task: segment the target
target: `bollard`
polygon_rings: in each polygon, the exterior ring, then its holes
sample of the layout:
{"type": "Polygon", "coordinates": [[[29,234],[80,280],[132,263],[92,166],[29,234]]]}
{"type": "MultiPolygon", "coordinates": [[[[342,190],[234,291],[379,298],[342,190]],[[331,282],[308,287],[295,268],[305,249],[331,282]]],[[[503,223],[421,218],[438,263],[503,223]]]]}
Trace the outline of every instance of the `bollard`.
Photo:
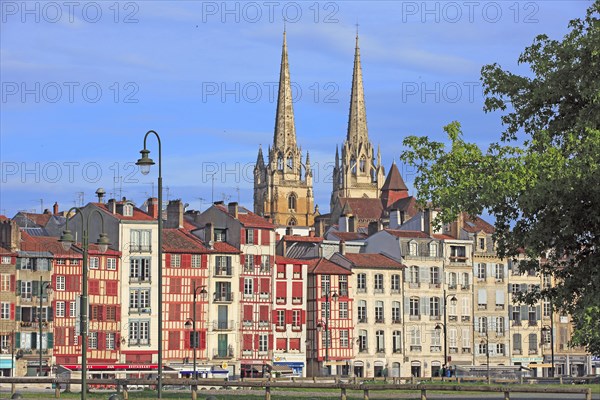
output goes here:
{"type": "Polygon", "coordinates": [[[421,389],[421,400],[427,400],[426,389],[421,389]]]}
{"type": "Polygon", "coordinates": [[[60,398],[60,384],[57,383],[55,386],[55,398],[60,398]]]}
{"type": "Polygon", "coordinates": [[[504,391],[504,400],[510,400],[510,392],[508,391],[504,391]]]}
{"type": "Polygon", "coordinates": [[[124,384],[123,387],[123,398],[124,400],[128,400],[128,388],[126,384],[124,384]]]}
{"type": "Polygon", "coordinates": [[[341,389],[341,393],[340,400],[347,400],[346,388],[342,387],[341,389]]]}
{"type": "Polygon", "coordinates": [[[592,400],[592,389],[590,388],[588,388],[586,392],[586,400],[592,400]]]}
{"type": "Polygon", "coordinates": [[[369,389],[364,389],[364,394],[363,399],[365,400],[369,400],[369,389]]]}
{"type": "Polygon", "coordinates": [[[265,400],[271,400],[271,388],[270,386],[266,386],[265,389],[265,400]]]}
{"type": "Polygon", "coordinates": [[[16,385],[15,383],[11,383],[11,395],[14,394],[15,394],[16,390],[16,385]]]}
{"type": "Polygon", "coordinates": [[[559,380],[560,385],[564,384],[563,383],[563,377],[561,376],[560,375],[559,380]]]}
{"type": "Polygon", "coordinates": [[[197,385],[192,385],[191,388],[192,400],[197,400],[197,385]]]}

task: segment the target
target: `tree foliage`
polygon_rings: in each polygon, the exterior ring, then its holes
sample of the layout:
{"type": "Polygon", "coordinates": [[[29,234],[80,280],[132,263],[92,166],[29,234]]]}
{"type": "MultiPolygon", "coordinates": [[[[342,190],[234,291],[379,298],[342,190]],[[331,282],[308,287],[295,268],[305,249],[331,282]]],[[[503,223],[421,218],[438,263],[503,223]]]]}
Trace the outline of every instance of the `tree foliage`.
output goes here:
{"type": "Polygon", "coordinates": [[[585,18],[569,22],[570,32],[560,41],[550,39],[545,35],[538,36],[519,58],[519,62],[529,64],[532,76],[520,76],[504,70],[497,64],[483,66],[482,71],[486,112],[501,111],[504,129],[498,141],[484,150],[464,140],[459,123],[453,122],[444,128],[450,141],[450,146],[421,137],[410,136],[404,140],[407,149],[402,155],[403,160],[417,169],[415,185],[419,193],[419,200],[440,209],[439,223],[455,220],[459,213],[464,212],[474,216],[487,212],[495,218],[495,237],[500,257],[514,259],[525,253],[522,270],[535,268],[540,275],[554,275],[557,285],[527,295],[526,301],[533,302],[543,298],[551,298],[556,309],[572,314],[575,327],[574,344],[587,346],[588,351],[600,355],[600,170],[600,0],[589,8],[585,18]]]}

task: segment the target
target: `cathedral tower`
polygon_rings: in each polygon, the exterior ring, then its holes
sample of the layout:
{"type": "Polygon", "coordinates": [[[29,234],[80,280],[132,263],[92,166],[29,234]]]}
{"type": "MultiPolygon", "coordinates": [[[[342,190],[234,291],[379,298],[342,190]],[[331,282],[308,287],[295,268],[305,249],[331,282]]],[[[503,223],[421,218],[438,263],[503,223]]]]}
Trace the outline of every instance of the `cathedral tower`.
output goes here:
{"type": "Polygon", "coordinates": [[[356,40],[351,93],[347,137],[342,146],[341,161],[336,147],[336,157],[333,175],[333,188],[330,206],[332,210],[338,198],[380,198],[380,190],[385,178],[384,170],[381,164],[381,158],[378,149],[377,160],[375,164],[374,150],[368,136],[366,112],[359,45],[359,38],[357,33],[356,40]]]}
{"type": "Polygon", "coordinates": [[[293,225],[312,226],[314,222],[314,201],[312,185],[312,172],[310,168],[309,153],[306,154],[306,162],[303,163],[301,151],[297,144],[292,99],[291,83],[287,50],[286,35],[284,30],[278,95],[273,142],[268,151],[268,163],[264,160],[262,148],[259,148],[257,160],[254,170],[254,213],[265,216],[270,216],[275,224],[284,225],[293,225]]]}

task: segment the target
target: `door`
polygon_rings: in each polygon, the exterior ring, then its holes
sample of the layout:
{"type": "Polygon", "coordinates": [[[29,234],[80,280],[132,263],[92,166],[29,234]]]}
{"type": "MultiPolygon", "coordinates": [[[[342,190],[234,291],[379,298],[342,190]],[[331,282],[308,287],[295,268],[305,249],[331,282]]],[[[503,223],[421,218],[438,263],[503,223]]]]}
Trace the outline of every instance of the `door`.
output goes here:
{"type": "Polygon", "coordinates": [[[227,334],[219,334],[218,337],[218,357],[226,357],[227,355],[228,342],[227,339],[227,334]]]}
{"type": "Polygon", "coordinates": [[[218,308],[218,329],[228,329],[228,306],[224,305],[219,305],[218,308]]]}

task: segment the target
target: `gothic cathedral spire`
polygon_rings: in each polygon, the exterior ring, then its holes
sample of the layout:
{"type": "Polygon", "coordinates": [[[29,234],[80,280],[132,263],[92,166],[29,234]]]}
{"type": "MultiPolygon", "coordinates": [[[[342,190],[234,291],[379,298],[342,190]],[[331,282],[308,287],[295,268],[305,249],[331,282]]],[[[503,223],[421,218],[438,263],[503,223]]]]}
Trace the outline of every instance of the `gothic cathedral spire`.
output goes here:
{"type": "Polygon", "coordinates": [[[360,59],[359,38],[357,33],[356,40],[352,84],[348,124],[347,141],[357,146],[361,143],[366,143],[369,141],[368,134],[365,103],[361,63],[360,59]]]}
{"type": "Polygon", "coordinates": [[[279,86],[276,113],[273,147],[285,153],[292,149],[296,148],[296,137],[291,86],[287,48],[286,32],[284,30],[283,37],[283,41],[281,61],[279,86]]]}

